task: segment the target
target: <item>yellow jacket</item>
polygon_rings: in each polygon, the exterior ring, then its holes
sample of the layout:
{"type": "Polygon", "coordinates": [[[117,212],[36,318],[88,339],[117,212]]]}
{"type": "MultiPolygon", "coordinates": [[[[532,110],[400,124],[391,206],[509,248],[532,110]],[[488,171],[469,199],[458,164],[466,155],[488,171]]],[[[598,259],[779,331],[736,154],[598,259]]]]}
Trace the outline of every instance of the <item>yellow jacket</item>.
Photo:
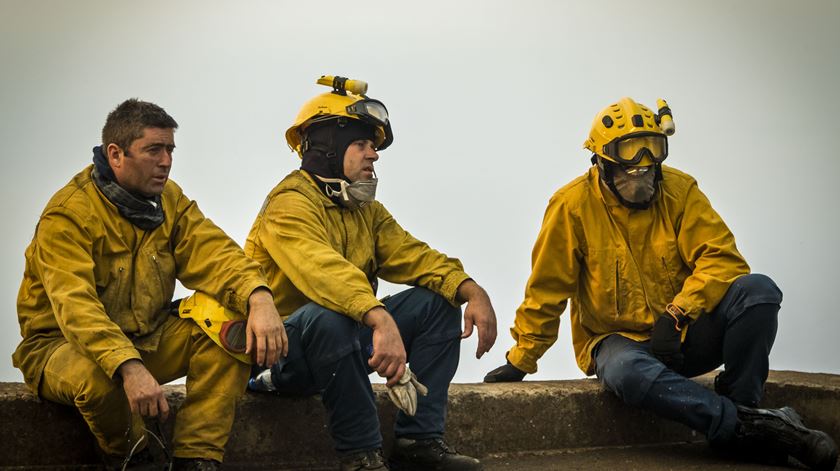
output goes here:
{"type": "Polygon", "coordinates": [[[425,287],[443,296],[454,305],[458,305],[455,299],[458,286],[468,278],[459,261],[434,250],[401,228],[381,203],[375,201],[357,210],[350,210],[337,205],[325,196],[306,173],[296,170],[283,179],[269,194],[253,225],[245,244],[245,253],[261,265],[268,278],[279,313],[285,318],[310,301],[359,321],[367,311],[382,304],[376,297],[371,284],[375,277],[391,282],[425,287]]]}
{"type": "Polygon", "coordinates": [[[657,200],[647,210],[633,210],[622,206],[611,192],[600,184],[597,168],[593,166],[588,172],[557,191],[550,200],[532,255],[532,272],[526,286],[525,298],[518,310],[511,333],[517,344],[508,352],[508,360],[521,370],[531,373],[536,371],[538,360],[557,339],[560,316],[571,298],[572,339],[578,365],[588,375],[593,375],[592,350],[600,340],[611,334],[618,334],[637,341],[648,340],[654,321],[672,301],[694,319],[714,309],[735,279],[749,272],[749,267],[736,247],[734,237],[691,176],[672,168],[662,166],[664,177],[657,200]]]}
{"type": "Polygon", "coordinates": [[[187,289],[200,289],[214,297],[231,310],[246,313],[248,297],[253,290],[267,284],[257,264],[246,257],[239,246],[201,212],[195,203],[186,197],[178,185],[168,181],[161,196],[165,219],[162,225],[149,232],[137,228],[119,214],[117,208],[102,195],[92,180],[89,165],[51,198],[41,216],[32,241],[26,250],[26,266],[17,301],[18,315],[23,339],[13,354],[14,365],[22,370],[26,382],[36,394],[44,366],[53,351],[67,341],[96,361],[109,376],[113,376],[118,366],[129,359],[141,359],[138,350],[155,351],[160,339],[160,327],[169,315],[166,311],[174,292],[176,277],[187,289]]]}

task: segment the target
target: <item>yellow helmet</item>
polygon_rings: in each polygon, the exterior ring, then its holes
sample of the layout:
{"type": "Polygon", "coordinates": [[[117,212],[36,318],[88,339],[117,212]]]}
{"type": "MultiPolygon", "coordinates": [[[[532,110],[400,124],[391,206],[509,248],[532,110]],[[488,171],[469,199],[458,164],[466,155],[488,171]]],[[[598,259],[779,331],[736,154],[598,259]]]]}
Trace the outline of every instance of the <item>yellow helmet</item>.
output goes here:
{"type": "Polygon", "coordinates": [[[674,128],[670,110],[664,100],[658,99],[659,114],[656,114],[648,108],[628,97],[624,97],[617,102],[603,109],[594,119],[588,139],[584,142],[584,147],[600,157],[619,164],[648,166],[661,163],[668,155],[668,136],[674,134],[674,128]]]}
{"type": "Polygon", "coordinates": [[[377,150],[383,150],[389,146],[393,140],[387,109],[382,102],[368,98],[365,94],[367,90],[367,83],[362,81],[349,79],[337,76],[323,76],[316,81],[317,84],[332,86],[333,91],[319,95],[308,101],[301,108],[294,123],[285,133],[286,140],[290,148],[303,157],[303,147],[302,149],[303,133],[310,124],[340,117],[360,120],[374,126],[376,138],[374,144],[377,150]]]}

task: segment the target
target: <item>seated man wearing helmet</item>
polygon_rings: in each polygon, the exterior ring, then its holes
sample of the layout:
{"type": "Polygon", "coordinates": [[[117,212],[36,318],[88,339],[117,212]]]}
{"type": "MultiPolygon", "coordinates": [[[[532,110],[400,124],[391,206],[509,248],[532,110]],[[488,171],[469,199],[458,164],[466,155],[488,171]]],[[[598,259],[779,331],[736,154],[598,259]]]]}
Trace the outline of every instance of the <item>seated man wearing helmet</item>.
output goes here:
{"type": "Polygon", "coordinates": [[[731,233],[691,176],[661,164],[668,154],[668,136],[674,132],[671,110],[660,99],[658,114],[626,97],[597,114],[584,147],[594,153],[590,170],[556,192],[550,200],[532,256],[532,271],[511,332],[516,344],[508,351],[506,364],[488,373],[484,382],[519,381],[537,369],[537,361],[557,339],[560,316],[571,298],[572,339],[578,364],[587,375],[595,374],[603,384],[628,404],[649,410],[702,432],[712,444],[760,458],[762,453],[786,460],[789,454],[815,469],[833,469],[837,458],[836,446],[825,433],[805,428],[794,409],[757,409],[769,370],[768,357],[775,338],[782,293],[769,277],[751,273],[731,233]],[[714,392],[686,378],[712,371],[722,365],[726,368],[716,377],[714,392]]]}
{"type": "Polygon", "coordinates": [[[366,83],[324,76],[317,83],[333,86],[333,91],[315,97],[303,106],[294,125],[286,133],[287,142],[302,158],[301,169],[291,172],[269,193],[248,236],[244,251],[261,264],[269,279],[279,313],[284,316],[289,342],[289,354],[269,369],[253,372],[250,389],[290,394],[320,394],[329,418],[329,430],[340,458],[341,470],[386,469],[381,453],[382,440],[375,399],[368,376],[373,370],[386,379],[390,394],[400,408],[395,423],[396,440],[389,461],[391,469],[473,470],[481,467],[478,460],[457,453],[443,440],[448,386],[458,366],[460,342],[478,328],[477,358],[490,349],[496,338],[496,316],[486,292],[465,273],[459,261],[434,250],[405,231],[374,196],[377,182],[373,168],[379,153],[393,142],[386,106],[365,96],[366,83]],[[416,287],[381,300],[376,297],[377,278],[416,287]],[[462,332],[460,305],[466,302],[462,332]]]}

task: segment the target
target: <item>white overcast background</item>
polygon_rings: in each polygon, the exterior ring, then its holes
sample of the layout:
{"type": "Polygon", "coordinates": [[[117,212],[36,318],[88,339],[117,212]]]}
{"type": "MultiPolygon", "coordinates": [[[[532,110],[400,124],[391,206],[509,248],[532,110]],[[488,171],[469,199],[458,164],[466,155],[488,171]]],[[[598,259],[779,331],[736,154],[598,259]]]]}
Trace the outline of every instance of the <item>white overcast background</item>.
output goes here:
{"type": "MultiPolygon", "coordinates": [[[[304,100],[328,90],[313,83],[323,73],[369,81],[369,96],[382,100],[390,110],[395,143],[380,155],[378,197],[410,233],[463,262],[468,273],[488,290],[498,315],[499,335],[495,348],[480,361],[475,359],[476,336],[464,341],[456,382],[476,382],[501,363],[512,342],[509,331],[530,270],[530,255],[548,199],[554,191],[589,168],[589,154],[581,148],[595,113],[624,95],[654,108],[659,96],[669,101],[676,126],[667,163],[693,175],[730,228],[754,272],[769,274],[784,292],[778,335],[771,357],[771,369],[840,373],[840,292],[838,288],[840,173],[840,1],[772,0],[681,2],[649,1],[334,1],[0,1],[0,135],[2,227],[0,285],[0,381],[23,381],[9,358],[20,339],[15,305],[27,246],[47,199],[90,161],[107,113],[126,98],[137,97],[162,105],[180,124],[172,176],[212,219],[241,245],[267,192],[300,162],[282,138],[304,100]]],[[[558,343],[540,360],[538,373],[528,378],[544,380],[583,377],[574,362],[567,311],[562,318],[558,343]]],[[[399,288],[385,285],[381,296],[399,288]]]]}

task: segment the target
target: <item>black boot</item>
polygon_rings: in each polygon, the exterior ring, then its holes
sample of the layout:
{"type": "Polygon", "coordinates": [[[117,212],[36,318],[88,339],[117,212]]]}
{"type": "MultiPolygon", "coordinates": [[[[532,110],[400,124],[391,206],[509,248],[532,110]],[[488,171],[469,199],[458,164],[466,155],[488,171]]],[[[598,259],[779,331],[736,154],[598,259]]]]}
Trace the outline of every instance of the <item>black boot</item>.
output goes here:
{"type": "Polygon", "coordinates": [[[838,454],[836,443],[824,432],[806,428],[797,412],[788,406],[780,409],[758,409],[741,406],[737,406],[738,422],[736,430],[736,444],[751,449],[757,449],[762,448],[768,451],[782,451],[793,457],[812,469],[819,470],[834,470],[838,454]]]}
{"type": "Polygon", "coordinates": [[[442,438],[424,439],[415,440],[404,438],[397,438],[394,443],[394,447],[389,460],[391,470],[442,471],[470,471],[483,469],[479,460],[471,457],[459,454],[455,449],[450,447],[442,438]]]}
{"type": "Polygon", "coordinates": [[[340,457],[340,471],[360,471],[364,470],[371,471],[387,471],[380,449],[366,450],[348,453],[340,457]]]}

